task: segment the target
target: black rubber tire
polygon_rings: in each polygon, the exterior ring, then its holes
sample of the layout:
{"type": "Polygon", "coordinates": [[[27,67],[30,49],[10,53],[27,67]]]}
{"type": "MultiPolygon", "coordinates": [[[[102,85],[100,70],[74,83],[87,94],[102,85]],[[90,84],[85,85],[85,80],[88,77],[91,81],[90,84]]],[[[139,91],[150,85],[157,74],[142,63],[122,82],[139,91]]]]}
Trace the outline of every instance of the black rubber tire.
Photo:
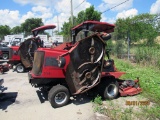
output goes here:
{"type": "Polygon", "coordinates": [[[25,71],[25,67],[20,63],[18,64],[17,64],[15,69],[17,73],[23,73],[25,71]],[[21,67],[21,71],[20,69],[21,67]]]}
{"type": "Polygon", "coordinates": [[[99,91],[99,93],[102,97],[103,99],[107,99],[111,100],[117,98],[117,97],[119,94],[119,87],[118,82],[114,79],[107,80],[107,79],[103,81],[102,81],[99,91]]]}
{"type": "Polygon", "coordinates": [[[3,53],[2,58],[4,59],[2,60],[7,60],[9,57],[8,53],[3,53]]]}
{"type": "MultiPolygon", "coordinates": [[[[48,94],[48,99],[52,107],[56,108],[61,107],[65,105],[69,102],[70,96],[70,94],[68,90],[65,86],[59,85],[55,85],[57,86],[53,86],[50,90],[48,94]],[[61,94],[60,93],[64,95],[65,95],[65,97],[63,101],[59,103],[56,102],[56,98],[55,98],[57,94],[61,94]]],[[[61,95],[60,97],[62,97],[61,95]]]]}

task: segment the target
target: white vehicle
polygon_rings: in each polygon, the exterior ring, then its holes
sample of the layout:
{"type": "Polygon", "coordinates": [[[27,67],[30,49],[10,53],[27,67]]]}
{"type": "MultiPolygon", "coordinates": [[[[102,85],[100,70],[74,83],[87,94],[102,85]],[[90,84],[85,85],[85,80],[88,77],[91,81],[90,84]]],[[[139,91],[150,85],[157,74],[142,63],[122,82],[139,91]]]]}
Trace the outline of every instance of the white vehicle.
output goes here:
{"type": "Polygon", "coordinates": [[[43,47],[50,48],[52,45],[52,43],[50,42],[44,42],[44,43],[43,47]]]}

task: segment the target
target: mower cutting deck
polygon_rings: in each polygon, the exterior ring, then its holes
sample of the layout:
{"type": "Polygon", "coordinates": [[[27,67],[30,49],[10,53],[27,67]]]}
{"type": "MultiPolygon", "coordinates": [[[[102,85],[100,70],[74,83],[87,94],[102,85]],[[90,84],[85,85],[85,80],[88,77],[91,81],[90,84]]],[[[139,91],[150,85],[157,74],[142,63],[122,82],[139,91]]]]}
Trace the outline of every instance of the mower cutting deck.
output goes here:
{"type": "Polygon", "coordinates": [[[115,72],[102,72],[102,78],[106,76],[113,76],[117,79],[119,87],[119,90],[120,96],[132,96],[138,94],[142,92],[142,88],[141,90],[139,83],[139,79],[137,77],[137,80],[124,80],[118,79],[123,75],[127,73],[123,72],[117,71],[115,72]]]}
{"type": "Polygon", "coordinates": [[[125,80],[121,81],[123,82],[119,81],[119,90],[120,96],[132,96],[138,94],[142,92],[142,88],[141,90],[139,83],[139,79],[135,80],[125,80]]]}

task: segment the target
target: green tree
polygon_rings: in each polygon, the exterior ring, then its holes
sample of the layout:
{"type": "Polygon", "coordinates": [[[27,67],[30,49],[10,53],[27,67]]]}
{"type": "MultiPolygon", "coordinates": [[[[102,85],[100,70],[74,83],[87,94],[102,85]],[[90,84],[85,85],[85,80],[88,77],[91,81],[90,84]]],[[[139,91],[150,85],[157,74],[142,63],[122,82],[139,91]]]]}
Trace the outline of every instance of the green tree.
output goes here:
{"type": "Polygon", "coordinates": [[[154,17],[156,15],[152,15],[147,13],[148,14],[141,14],[134,17],[133,18],[119,19],[116,21],[115,35],[117,39],[126,39],[127,37],[127,33],[131,34],[130,35],[131,43],[138,42],[136,41],[142,40],[140,39],[146,40],[146,45],[153,45],[154,43],[154,39],[157,37],[158,33],[156,26],[155,28],[154,17]]]}
{"type": "Polygon", "coordinates": [[[77,22],[77,24],[81,23],[87,20],[91,20],[100,21],[101,17],[101,12],[96,11],[94,7],[95,6],[91,6],[84,11],[79,12],[77,16],[77,20],[76,18],[77,22]]]}
{"type": "Polygon", "coordinates": [[[21,24],[22,31],[25,33],[25,36],[30,35],[32,30],[33,29],[37,27],[39,27],[43,25],[42,19],[40,18],[28,18],[30,19],[26,19],[24,23],[21,24]]]}
{"type": "Polygon", "coordinates": [[[4,36],[9,35],[11,30],[9,26],[5,25],[0,25],[0,40],[3,40],[4,38],[4,36]]]}
{"type": "Polygon", "coordinates": [[[155,25],[155,26],[157,29],[159,36],[160,34],[160,14],[156,14],[155,21],[154,19],[155,25]]]}
{"type": "MultiPolygon", "coordinates": [[[[91,7],[86,9],[85,12],[85,20],[91,20],[100,21],[101,17],[101,12],[96,11],[94,7],[95,6],[91,6],[91,7]]],[[[83,21],[82,20],[82,22],[83,22],[83,21]]]]}
{"type": "Polygon", "coordinates": [[[18,34],[23,33],[21,26],[16,26],[11,29],[11,34],[18,34]]]}
{"type": "Polygon", "coordinates": [[[61,33],[59,34],[62,34],[64,37],[65,38],[64,41],[71,41],[68,39],[71,39],[71,30],[72,26],[71,21],[67,22],[64,22],[61,33]]]}
{"type": "Polygon", "coordinates": [[[85,21],[86,17],[85,19],[85,11],[80,11],[77,16],[76,22],[79,23],[83,23],[81,22],[85,21]]]}
{"type": "MultiPolygon", "coordinates": [[[[77,16],[76,18],[75,15],[73,19],[74,23],[74,26],[76,26],[76,25],[81,23],[87,20],[91,20],[100,21],[101,17],[101,13],[95,10],[94,6],[91,6],[84,11],[80,11],[77,16]]],[[[71,28],[73,27],[71,23],[71,18],[69,18],[69,22],[65,22],[62,27],[62,30],[60,34],[64,35],[67,40],[71,39],[71,35],[70,37],[71,33],[71,28]]]]}

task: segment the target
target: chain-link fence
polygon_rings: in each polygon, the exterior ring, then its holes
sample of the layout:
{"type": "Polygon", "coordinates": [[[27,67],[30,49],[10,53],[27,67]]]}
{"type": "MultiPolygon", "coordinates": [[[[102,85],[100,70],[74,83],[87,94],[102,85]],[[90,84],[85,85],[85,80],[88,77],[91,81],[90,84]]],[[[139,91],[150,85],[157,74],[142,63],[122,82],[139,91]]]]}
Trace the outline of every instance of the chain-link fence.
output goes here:
{"type": "Polygon", "coordinates": [[[130,44],[128,47],[127,41],[123,40],[111,41],[113,40],[107,42],[108,46],[107,48],[111,48],[111,54],[120,59],[127,59],[132,62],[145,65],[150,65],[160,68],[160,54],[159,49],[160,51],[160,45],[157,44],[153,46],[147,46],[143,44],[130,44]]]}

